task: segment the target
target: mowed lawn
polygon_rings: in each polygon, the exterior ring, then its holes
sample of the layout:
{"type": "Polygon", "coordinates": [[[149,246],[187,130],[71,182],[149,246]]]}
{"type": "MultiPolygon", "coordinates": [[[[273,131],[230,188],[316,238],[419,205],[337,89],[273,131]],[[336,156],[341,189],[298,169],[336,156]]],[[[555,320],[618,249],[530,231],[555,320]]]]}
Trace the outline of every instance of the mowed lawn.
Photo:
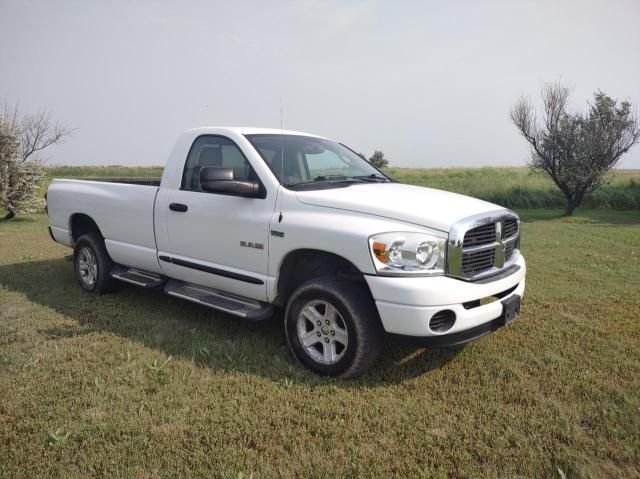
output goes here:
{"type": "Polygon", "coordinates": [[[252,324],[156,293],[125,286],[116,294],[98,297],[82,293],[75,282],[71,263],[64,260],[69,250],[52,242],[46,232],[46,216],[0,223],[0,477],[248,477],[636,477],[640,476],[640,212],[578,211],[575,218],[563,219],[557,211],[523,211],[523,252],[528,262],[527,290],[521,317],[511,326],[460,349],[423,349],[389,341],[380,364],[365,377],[349,382],[320,378],[302,369],[288,355],[280,318],[252,324]]]}

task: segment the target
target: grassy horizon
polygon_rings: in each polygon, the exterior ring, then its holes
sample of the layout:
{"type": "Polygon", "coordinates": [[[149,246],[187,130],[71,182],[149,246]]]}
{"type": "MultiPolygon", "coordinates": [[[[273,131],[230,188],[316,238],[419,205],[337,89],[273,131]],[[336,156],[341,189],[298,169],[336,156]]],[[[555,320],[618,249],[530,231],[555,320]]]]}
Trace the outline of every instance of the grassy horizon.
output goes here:
{"type": "MultiPolygon", "coordinates": [[[[471,196],[514,209],[563,208],[565,203],[564,197],[548,177],[541,173],[533,173],[526,167],[437,168],[430,169],[420,168],[391,168],[385,171],[400,182],[441,189],[471,196]]],[[[589,209],[603,209],[640,210],[640,169],[621,169],[610,172],[607,176],[607,183],[584,201],[582,208],[589,209]]],[[[162,166],[147,167],[107,166],[103,167],[79,166],[53,166],[46,169],[45,187],[53,177],[79,178],[102,177],[160,177],[163,170],[162,166]]]]}

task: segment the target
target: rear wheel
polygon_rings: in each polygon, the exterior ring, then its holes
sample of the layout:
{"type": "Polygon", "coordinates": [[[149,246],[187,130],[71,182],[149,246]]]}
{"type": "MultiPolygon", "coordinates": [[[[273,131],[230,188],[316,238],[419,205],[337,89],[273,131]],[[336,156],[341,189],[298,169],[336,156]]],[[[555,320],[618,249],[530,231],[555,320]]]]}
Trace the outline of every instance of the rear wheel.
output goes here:
{"type": "Polygon", "coordinates": [[[382,348],[383,332],[373,301],[368,290],[364,285],[351,281],[328,277],[323,277],[306,282],[295,291],[288,302],[285,314],[285,327],[289,346],[293,354],[303,365],[320,374],[345,378],[352,378],[363,374],[377,359],[382,348]]]}
{"type": "Polygon", "coordinates": [[[109,274],[114,265],[107,251],[102,238],[92,232],[81,236],[76,242],[74,250],[74,267],[77,280],[82,289],[88,292],[99,294],[104,294],[114,289],[115,281],[109,274]]]}

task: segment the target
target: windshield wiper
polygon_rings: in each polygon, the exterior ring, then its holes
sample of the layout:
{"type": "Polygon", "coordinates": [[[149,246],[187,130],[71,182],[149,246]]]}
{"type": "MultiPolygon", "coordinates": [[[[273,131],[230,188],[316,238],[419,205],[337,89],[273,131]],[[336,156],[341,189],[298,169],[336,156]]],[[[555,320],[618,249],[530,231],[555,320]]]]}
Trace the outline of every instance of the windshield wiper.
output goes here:
{"type": "Polygon", "coordinates": [[[345,180],[349,178],[349,177],[342,175],[322,175],[315,177],[312,181],[316,182],[319,181],[328,181],[341,180],[345,180]]]}
{"type": "Polygon", "coordinates": [[[373,182],[378,182],[380,181],[384,182],[388,182],[391,180],[390,179],[382,175],[376,174],[371,174],[369,175],[357,175],[349,177],[350,178],[360,179],[361,180],[373,182]]]}
{"type": "Polygon", "coordinates": [[[320,175],[312,179],[287,185],[287,187],[290,187],[315,183],[322,182],[340,183],[375,182],[375,183],[382,182],[388,182],[392,181],[388,178],[378,174],[371,174],[369,175],[356,175],[352,176],[338,175],[320,175]]]}
{"type": "Polygon", "coordinates": [[[353,183],[367,181],[362,178],[353,177],[349,177],[342,175],[321,175],[309,180],[293,183],[286,185],[288,187],[298,186],[324,182],[331,183],[353,183]]]}

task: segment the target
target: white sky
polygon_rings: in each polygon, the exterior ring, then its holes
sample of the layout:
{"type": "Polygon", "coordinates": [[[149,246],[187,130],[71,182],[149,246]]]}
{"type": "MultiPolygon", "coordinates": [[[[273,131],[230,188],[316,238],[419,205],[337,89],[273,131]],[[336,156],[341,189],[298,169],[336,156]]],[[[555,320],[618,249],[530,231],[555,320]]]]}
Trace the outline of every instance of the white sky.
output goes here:
{"type": "MultiPolygon", "coordinates": [[[[523,93],[537,100],[543,81],[563,79],[573,87],[573,102],[580,110],[598,87],[614,97],[640,104],[640,0],[490,1],[297,1],[285,2],[213,1],[56,1],[0,0],[0,97],[20,104],[23,110],[49,109],[58,119],[77,130],[65,144],[52,151],[52,164],[83,164],[162,165],[180,131],[196,126],[213,125],[280,126],[280,98],[284,103],[284,126],[337,139],[368,155],[380,148],[396,167],[523,165],[529,150],[507,118],[510,105],[523,93]]],[[[640,168],[640,145],[621,161],[619,167],[640,168]]]]}

